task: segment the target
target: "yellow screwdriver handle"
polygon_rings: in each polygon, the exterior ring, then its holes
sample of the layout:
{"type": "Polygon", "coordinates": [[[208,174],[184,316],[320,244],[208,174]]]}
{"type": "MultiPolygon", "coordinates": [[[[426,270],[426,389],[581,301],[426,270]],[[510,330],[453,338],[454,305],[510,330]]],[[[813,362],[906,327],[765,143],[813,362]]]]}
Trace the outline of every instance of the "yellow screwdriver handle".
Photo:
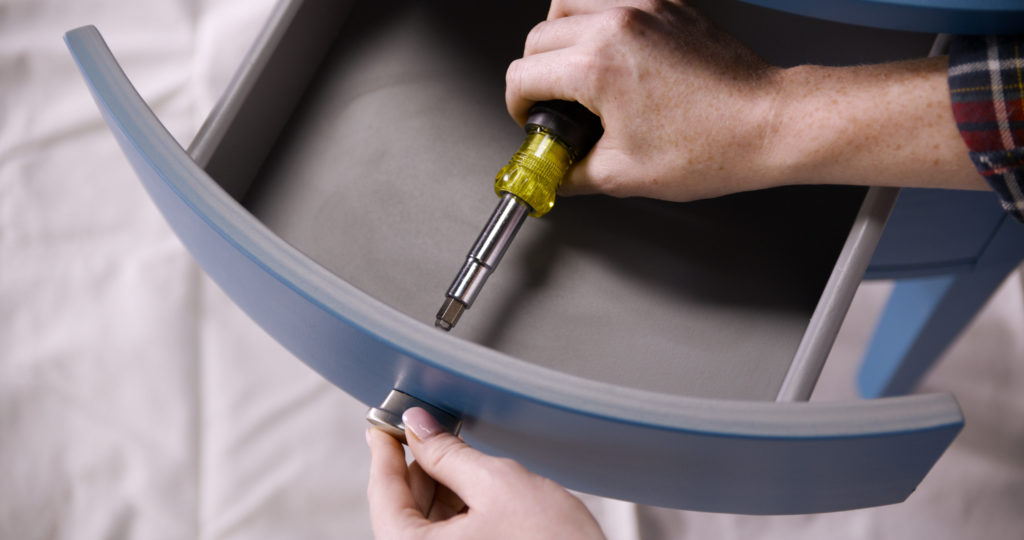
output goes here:
{"type": "Polygon", "coordinates": [[[557,191],[570,166],[584,156],[601,136],[603,132],[600,119],[579,103],[562,101],[538,102],[531,108],[526,125],[526,138],[509,163],[498,172],[495,181],[495,191],[500,196],[504,193],[512,194],[530,207],[532,216],[537,217],[544,215],[553,208],[557,191]]]}
{"type": "Polygon", "coordinates": [[[495,180],[495,192],[500,196],[504,193],[511,193],[531,208],[531,216],[538,217],[544,215],[554,206],[557,191],[565,175],[573,161],[568,148],[543,127],[531,126],[523,143],[507,164],[498,173],[495,180]]]}

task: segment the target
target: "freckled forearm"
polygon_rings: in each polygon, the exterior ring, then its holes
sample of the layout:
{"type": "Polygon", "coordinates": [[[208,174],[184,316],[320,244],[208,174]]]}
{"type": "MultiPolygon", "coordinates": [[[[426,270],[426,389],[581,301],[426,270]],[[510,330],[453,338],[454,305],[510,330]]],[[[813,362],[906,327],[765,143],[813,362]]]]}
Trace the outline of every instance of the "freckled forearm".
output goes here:
{"type": "Polygon", "coordinates": [[[839,67],[803,66],[786,70],[780,75],[779,90],[766,155],[777,184],[820,183],[975,189],[986,189],[986,183],[975,171],[953,119],[946,80],[946,58],[917,60],[869,66],[839,67]]]}

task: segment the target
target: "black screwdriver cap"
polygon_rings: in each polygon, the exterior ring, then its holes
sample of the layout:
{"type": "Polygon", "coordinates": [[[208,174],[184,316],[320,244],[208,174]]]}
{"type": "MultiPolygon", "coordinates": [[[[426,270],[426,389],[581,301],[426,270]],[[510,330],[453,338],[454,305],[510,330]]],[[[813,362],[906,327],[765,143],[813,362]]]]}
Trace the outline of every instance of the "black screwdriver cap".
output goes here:
{"type": "Polygon", "coordinates": [[[568,144],[573,155],[573,160],[577,161],[587,154],[603,133],[603,129],[600,118],[579,103],[559,100],[536,102],[529,110],[527,126],[534,125],[548,129],[557,137],[568,144]]]}

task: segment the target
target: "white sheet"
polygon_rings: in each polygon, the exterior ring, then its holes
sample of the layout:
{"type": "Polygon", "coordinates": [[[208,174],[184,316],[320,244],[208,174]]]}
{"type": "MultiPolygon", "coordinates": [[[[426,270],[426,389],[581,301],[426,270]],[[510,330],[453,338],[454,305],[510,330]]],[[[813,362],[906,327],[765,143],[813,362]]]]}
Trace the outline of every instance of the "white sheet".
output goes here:
{"type": "MultiPolygon", "coordinates": [[[[97,24],[138,89],[180,142],[188,142],[213,104],[271,7],[271,0],[0,0],[0,539],[65,538],[369,538],[370,532],[364,496],[368,456],[362,439],[364,407],[318,377],[259,330],[197,268],[147,198],[109,134],[59,37],[64,31],[83,24],[97,24]]],[[[964,432],[907,504],[820,516],[746,517],[639,508],[620,502],[586,497],[612,538],[1019,538],[1024,524],[1024,316],[1020,282],[1011,280],[927,381],[926,388],[953,390],[962,402],[969,422],[964,432]]],[[[815,399],[851,396],[851,374],[887,287],[880,283],[863,287],[815,399]]]]}

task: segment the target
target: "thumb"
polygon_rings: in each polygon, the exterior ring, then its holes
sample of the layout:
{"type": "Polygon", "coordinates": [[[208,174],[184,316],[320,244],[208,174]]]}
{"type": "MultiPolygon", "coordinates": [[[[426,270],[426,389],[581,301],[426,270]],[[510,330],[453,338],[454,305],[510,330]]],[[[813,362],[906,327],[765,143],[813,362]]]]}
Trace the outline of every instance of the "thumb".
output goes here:
{"type": "Polygon", "coordinates": [[[406,410],[403,414],[409,448],[422,469],[430,476],[453,491],[457,495],[470,507],[493,495],[491,483],[495,471],[503,460],[486,455],[470,447],[460,439],[446,431],[426,410],[417,407],[406,410]]]}

